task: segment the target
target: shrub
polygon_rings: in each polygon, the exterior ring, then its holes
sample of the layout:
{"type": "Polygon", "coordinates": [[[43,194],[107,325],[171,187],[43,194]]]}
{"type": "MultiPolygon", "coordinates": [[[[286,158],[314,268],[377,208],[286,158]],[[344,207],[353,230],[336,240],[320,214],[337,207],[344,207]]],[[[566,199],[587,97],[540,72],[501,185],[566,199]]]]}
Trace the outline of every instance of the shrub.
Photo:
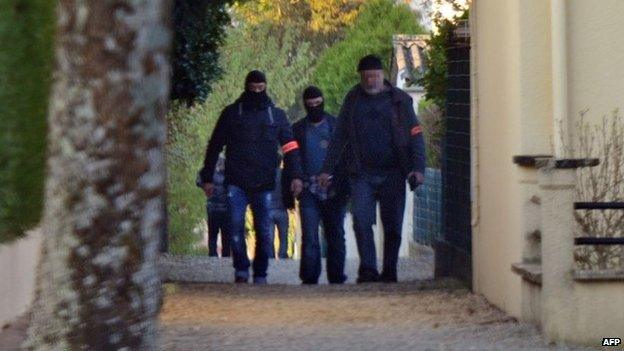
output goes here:
{"type": "MultiPolygon", "coordinates": [[[[578,158],[600,158],[600,163],[597,167],[581,168],[577,171],[577,196],[580,201],[599,202],[621,201],[624,196],[624,120],[617,109],[610,117],[605,116],[599,124],[592,124],[584,119],[588,112],[583,110],[580,114],[580,121],[577,125],[578,145],[574,147],[563,144],[570,154],[578,158]]],[[[610,210],[603,211],[575,211],[575,217],[583,236],[595,236],[618,237],[624,236],[624,211],[610,210]]],[[[612,269],[624,267],[624,249],[620,246],[599,246],[585,246],[577,248],[575,252],[575,259],[581,269],[612,269]]]]}
{"type": "Polygon", "coordinates": [[[0,89],[0,193],[0,242],[9,242],[22,236],[25,231],[35,226],[39,222],[43,207],[46,136],[46,116],[51,78],[55,16],[55,2],[46,0],[7,0],[0,4],[0,89]]]}

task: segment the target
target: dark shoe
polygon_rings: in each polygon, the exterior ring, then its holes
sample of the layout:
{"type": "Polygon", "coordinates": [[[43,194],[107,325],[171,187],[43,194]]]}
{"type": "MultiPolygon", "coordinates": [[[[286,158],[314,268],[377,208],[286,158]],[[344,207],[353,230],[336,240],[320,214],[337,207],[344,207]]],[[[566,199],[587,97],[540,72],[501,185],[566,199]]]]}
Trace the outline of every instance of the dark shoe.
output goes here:
{"type": "Polygon", "coordinates": [[[347,276],[345,275],[341,276],[343,277],[337,279],[333,278],[328,278],[328,282],[331,284],[342,284],[347,280],[347,276]]]}
{"type": "Polygon", "coordinates": [[[394,277],[390,276],[381,276],[381,281],[385,283],[397,283],[398,281],[397,277],[395,275],[394,277]]]}
{"type": "Polygon", "coordinates": [[[253,283],[257,285],[266,285],[268,284],[267,279],[266,277],[254,277],[253,279],[253,283]]]}
{"type": "Polygon", "coordinates": [[[235,283],[240,284],[244,284],[248,283],[248,278],[242,277],[235,277],[235,283]]]}
{"type": "Polygon", "coordinates": [[[302,283],[304,285],[314,285],[318,284],[318,281],[314,280],[303,280],[302,283]]]}
{"type": "Polygon", "coordinates": [[[373,283],[381,281],[379,276],[361,276],[357,278],[356,283],[360,284],[361,283],[373,283]]]}
{"type": "Polygon", "coordinates": [[[385,283],[397,283],[398,281],[396,272],[392,273],[382,272],[381,277],[381,281],[385,283]]]}

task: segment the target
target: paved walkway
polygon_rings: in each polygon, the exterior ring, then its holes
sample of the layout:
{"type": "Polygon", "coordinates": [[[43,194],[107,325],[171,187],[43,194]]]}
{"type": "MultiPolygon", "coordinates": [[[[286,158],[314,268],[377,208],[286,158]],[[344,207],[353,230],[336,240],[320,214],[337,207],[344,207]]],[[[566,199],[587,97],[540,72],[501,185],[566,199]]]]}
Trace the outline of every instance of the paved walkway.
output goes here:
{"type": "Polygon", "coordinates": [[[323,284],[316,286],[301,286],[298,277],[298,260],[271,261],[269,272],[270,285],[262,286],[231,284],[233,273],[230,260],[204,257],[183,257],[165,256],[161,262],[161,270],[165,279],[179,282],[167,284],[165,302],[161,316],[162,344],[165,350],[218,350],[229,351],[300,350],[320,351],[351,350],[392,351],[411,350],[583,350],[546,344],[537,329],[531,325],[519,323],[492,306],[483,298],[470,292],[453,280],[432,281],[433,257],[424,255],[417,259],[401,259],[399,266],[399,284],[354,284],[358,263],[357,259],[347,259],[346,271],[349,276],[348,284],[337,286],[323,284]]]}
{"type": "MultiPolygon", "coordinates": [[[[432,257],[424,256],[417,260],[405,259],[400,260],[398,284],[358,284],[301,286],[297,277],[298,261],[272,261],[269,273],[270,286],[231,285],[232,269],[230,260],[198,257],[179,257],[165,256],[161,262],[162,278],[185,282],[165,283],[165,298],[160,320],[161,350],[274,351],[298,350],[323,351],[350,350],[366,351],[461,350],[590,350],[547,344],[534,326],[517,322],[489,304],[485,299],[468,291],[452,280],[432,280],[432,257]]],[[[22,319],[0,333],[0,350],[16,350],[27,326],[26,320],[22,319]]],[[[356,278],[357,260],[348,260],[347,267],[350,283],[356,278]]]]}

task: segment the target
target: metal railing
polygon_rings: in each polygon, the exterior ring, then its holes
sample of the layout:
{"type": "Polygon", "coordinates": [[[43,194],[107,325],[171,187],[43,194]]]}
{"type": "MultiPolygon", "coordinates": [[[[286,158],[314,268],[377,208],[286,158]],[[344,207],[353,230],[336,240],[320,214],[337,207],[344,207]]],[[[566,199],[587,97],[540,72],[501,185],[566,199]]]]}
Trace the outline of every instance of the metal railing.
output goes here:
{"type": "MultiPolygon", "coordinates": [[[[624,202],[574,202],[574,210],[624,210],[624,202]]],[[[574,245],[624,245],[624,237],[576,237],[574,241],[574,245]]]]}

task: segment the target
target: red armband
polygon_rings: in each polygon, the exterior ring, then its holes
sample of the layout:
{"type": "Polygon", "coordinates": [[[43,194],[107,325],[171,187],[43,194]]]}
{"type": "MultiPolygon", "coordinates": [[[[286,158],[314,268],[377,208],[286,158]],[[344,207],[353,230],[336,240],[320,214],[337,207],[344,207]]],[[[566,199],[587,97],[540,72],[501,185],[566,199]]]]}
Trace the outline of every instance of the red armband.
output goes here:
{"type": "Polygon", "coordinates": [[[411,136],[415,136],[422,133],[422,126],[418,125],[418,126],[413,127],[410,132],[411,136]]]}
{"type": "Polygon", "coordinates": [[[297,142],[296,141],[292,141],[283,145],[282,148],[283,153],[285,154],[289,152],[293,151],[299,148],[299,146],[297,142]]]}

